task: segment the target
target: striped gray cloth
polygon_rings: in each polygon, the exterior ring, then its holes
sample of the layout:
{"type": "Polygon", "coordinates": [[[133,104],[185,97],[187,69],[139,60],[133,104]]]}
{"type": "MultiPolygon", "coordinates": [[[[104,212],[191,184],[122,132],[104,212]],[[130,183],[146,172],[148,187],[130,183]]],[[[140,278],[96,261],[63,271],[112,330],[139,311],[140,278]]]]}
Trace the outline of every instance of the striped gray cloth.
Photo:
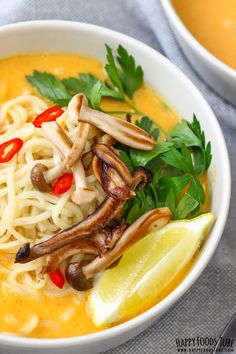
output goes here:
{"type": "Polygon", "coordinates": [[[60,19],[87,22],[107,27],[124,33],[134,37],[146,43],[164,54],[182,70],[196,85],[204,95],[217,115],[226,138],[231,160],[233,183],[232,198],[229,217],[223,237],[217,250],[209,265],[200,278],[178,303],[155,324],[137,337],[122,345],[107,352],[107,354],[136,353],[149,353],[171,354],[177,353],[176,338],[211,337],[219,336],[227,322],[236,310],[236,259],[235,255],[236,245],[236,225],[235,221],[236,207],[236,163],[235,144],[236,122],[236,109],[224,101],[207,87],[190,67],[177,44],[165,18],[158,0],[118,0],[114,1],[104,0],[19,0],[0,0],[0,25],[27,20],[52,19],[60,19]]]}

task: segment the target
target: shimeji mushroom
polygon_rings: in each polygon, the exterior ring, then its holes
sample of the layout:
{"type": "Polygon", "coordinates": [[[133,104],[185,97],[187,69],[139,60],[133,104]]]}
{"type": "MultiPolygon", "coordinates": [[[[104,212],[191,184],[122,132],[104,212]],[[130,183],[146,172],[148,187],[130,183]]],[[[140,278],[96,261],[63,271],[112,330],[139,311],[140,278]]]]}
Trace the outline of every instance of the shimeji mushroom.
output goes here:
{"type": "Polygon", "coordinates": [[[102,256],[98,256],[85,266],[81,266],[78,262],[68,264],[65,274],[67,280],[72,287],[80,291],[86,290],[92,287],[92,283],[91,279],[98,273],[111,265],[121,257],[126,249],[131,245],[142,237],[146,235],[148,229],[152,224],[152,229],[157,230],[161,228],[169,222],[172,216],[171,212],[168,208],[164,207],[165,208],[154,209],[147,212],[139,218],[131,225],[125,230],[113,248],[107,252],[102,256]]]}
{"type": "MultiPolygon", "coordinates": [[[[18,252],[16,256],[16,262],[22,262],[24,263],[55,251],[65,246],[82,238],[89,237],[103,230],[113,221],[121,216],[126,199],[134,197],[134,193],[132,190],[132,184],[128,189],[128,186],[117,171],[112,167],[108,165],[100,159],[98,160],[106,166],[106,169],[100,172],[102,174],[107,173],[107,189],[109,194],[96,210],[89,216],[80,222],[66,229],[61,231],[48,240],[35,245],[30,249],[29,244],[22,247],[18,252]],[[108,171],[108,167],[114,171],[108,171]]],[[[134,171],[133,179],[135,182],[135,187],[139,186],[143,187],[148,183],[149,179],[148,173],[144,168],[136,173],[134,171]]],[[[101,175],[101,179],[104,185],[105,181],[101,175]]]]}
{"type": "Polygon", "coordinates": [[[92,147],[92,151],[97,157],[116,170],[120,175],[124,181],[130,187],[133,179],[131,174],[127,166],[114,151],[114,148],[112,151],[112,148],[104,144],[98,143],[99,144],[94,144],[92,147]]]}
{"type": "Polygon", "coordinates": [[[71,196],[72,201],[77,204],[82,204],[91,202],[95,199],[96,195],[96,191],[88,188],[87,185],[85,173],[84,168],[82,163],[79,159],[74,165],[73,167],[73,171],[75,182],[76,189],[73,192],[71,196]]]}
{"type": "Polygon", "coordinates": [[[152,150],[154,146],[154,142],[152,136],[134,124],[121,119],[93,109],[89,108],[85,95],[81,94],[76,94],[71,100],[69,104],[68,109],[73,112],[74,117],[77,117],[77,120],[92,124],[101,130],[110,135],[116,140],[126,145],[137,149],[144,150],[152,150]]]}
{"type": "Polygon", "coordinates": [[[41,164],[36,164],[31,171],[31,180],[34,187],[42,192],[50,190],[50,183],[54,180],[62,175],[68,168],[72,168],[74,176],[76,189],[72,196],[72,200],[77,204],[90,203],[95,197],[95,191],[87,188],[86,178],[83,166],[79,159],[87,139],[89,129],[89,125],[81,122],[78,126],[76,137],[73,145],[66,133],[57,122],[48,122],[42,124],[42,128],[45,134],[53,143],[61,153],[65,160],[64,162],[50,169],[41,164]]]}
{"type": "Polygon", "coordinates": [[[114,231],[111,232],[109,229],[105,229],[99,232],[92,235],[88,238],[82,238],[63,247],[58,250],[51,253],[45,257],[45,264],[43,269],[43,273],[47,273],[53,271],[58,268],[63,261],[77,254],[88,254],[97,256],[105,254],[109,249],[113,247],[127,226],[125,223],[114,228],[114,231]]]}
{"type": "Polygon", "coordinates": [[[75,224],[70,227],[63,230],[58,233],[51,238],[43,242],[39,243],[35,245],[31,248],[29,243],[24,244],[17,253],[15,262],[25,263],[57,250],[66,245],[70,243],[85,237],[96,233],[102,230],[114,219],[120,216],[124,206],[124,201],[120,200],[116,200],[110,197],[106,197],[104,201],[100,205],[93,213],[83,220],[75,224]]]}

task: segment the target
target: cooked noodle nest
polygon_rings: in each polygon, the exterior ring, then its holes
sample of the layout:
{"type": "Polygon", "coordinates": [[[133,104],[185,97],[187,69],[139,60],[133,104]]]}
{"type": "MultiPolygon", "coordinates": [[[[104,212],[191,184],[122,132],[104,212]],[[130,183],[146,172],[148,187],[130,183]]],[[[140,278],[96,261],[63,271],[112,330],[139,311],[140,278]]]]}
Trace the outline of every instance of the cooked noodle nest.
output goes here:
{"type": "MultiPolygon", "coordinates": [[[[56,232],[69,226],[87,217],[102,201],[105,196],[94,175],[86,176],[88,187],[96,190],[96,200],[88,205],[79,206],[73,203],[70,197],[74,187],[62,195],[57,196],[50,193],[41,193],[33,188],[30,178],[31,169],[37,163],[42,163],[49,168],[58,164],[64,159],[52,143],[44,134],[42,129],[35,127],[32,123],[33,118],[49,107],[47,103],[40,98],[29,94],[25,94],[8,101],[0,106],[0,144],[13,138],[22,138],[24,144],[18,154],[13,157],[9,162],[0,165],[0,251],[2,255],[0,263],[0,273],[4,274],[5,278],[1,285],[4,293],[12,292],[21,296],[28,296],[40,299],[41,294],[51,297],[62,297],[74,292],[72,288],[66,285],[63,289],[56,289],[47,276],[41,276],[44,260],[41,258],[25,264],[14,264],[14,256],[17,249],[26,242],[33,244],[46,239],[56,232]]],[[[65,130],[73,142],[76,133],[76,122],[70,121],[66,111],[57,121],[65,130]]],[[[34,313],[29,322],[21,328],[20,334],[29,334],[39,323],[39,317],[34,313]]],[[[85,152],[89,150],[97,133],[96,129],[91,128],[85,148],[85,152]]],[[[66,319],[73,315],[73,310],[61,316],[66,319]]],[[[7,320],[14,319],[11,313],[7,320]]]]}

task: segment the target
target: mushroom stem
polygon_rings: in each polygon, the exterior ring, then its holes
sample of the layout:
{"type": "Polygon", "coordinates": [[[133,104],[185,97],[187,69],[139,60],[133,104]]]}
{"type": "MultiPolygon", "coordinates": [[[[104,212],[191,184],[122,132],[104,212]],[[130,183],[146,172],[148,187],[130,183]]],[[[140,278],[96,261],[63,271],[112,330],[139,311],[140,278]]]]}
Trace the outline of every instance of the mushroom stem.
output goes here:
{"type": "Polygon", "coordinates": [[[89,124],[81,122],[78,124],[78,128],[76,138],[72,146],[72,143],[62,128],[55,122],[48,122],[42,124],[42,128],[45,134],[50,138],[61,153],[65,159],[65,161],[59,165],[54,167],[51,169],[44,172],[44,179],[48,185],[54,180],[62,175],[68,168],[72,168],[75,181],[76,190],[72,194],[72,199],[74,203],[79,204],[90,203],[95,197],[97,193],[93,190],[87,188],[85,173],[83,166],[79,159],[82,152],[84,148],[88,135],[89,131],[89,124]]]}
{"type": "Polygon", "coordinates": [[[89,170],[90,167],[94,156],[93,152],[90,149],[89,151],[83,154],[81,160],[82,160],[83,166],[85,170],[89,170]]]}
{"type": "Polygon", "coordinates": [[[54,122],[47,122],[42,124],[42,128],[44,133],[48,137],[61,153],[63,157],[67,157],[69,154],[71,149],[72,143],[68,136],[67,135],[57,122],[53,121],[54,122]]]}
{"type": "Polygon", "coordinates": [[[79,253],[84,253],[98,255],[99,253],[98,247],[96,245],[93,241],[82,239],[79,240],[63,247],[58,250],[53,252],[45,257],[45,265],[43,269],[43,273],[48,273],[53,271],[59,267],[62,262],[70,257],[79,253]]]}
{"type": "Polygon", "coordinates": [[[82,268],[82,272],[86,279],[92,278],[97,273],[106,268],[118,259],[128,247],[135,241],[147,234],[147,231],[150,225],[154,223],[155,231],[161,228],[169,222],[172,216],[169,208],[163,207],[164,208],[154,209],[147,212],[138,219],[130,226],[125,230],[121,238],[117,242],[114,248],[103,255],[105,256],[95,258],[92,262],[83,267],[82,268]]]}
{"type": "MultiPolygon", "coordinates": [[[[104,144],[110,147],[116,143],[114,142],[116,142],[114,138],[107,134],[105,134],[97,140],[99,144],[104,144]]],[[[98,157],[95,155],[92,160],[92,169],[95,176],[100,183],[101,183],[101,180],[99,170],[99,164],[98,157]]]]}
{"type": "Polygon", "coordinates": [[[112,231],[112,236],[110,241],[107,247],[108,249],[112,249],[120,238],[121,238],[124,232],[128,227],[129,225],[125,223],[124,223],[115,227],[112,231]]]}
{"type": "Polygon", "coordinates": [[[99,183],[101,183],[101,171],[100,164],[99,160],[97,156],[94,156],[92,160],[92,169],[95,176],[99,183]]]}
{"type": "Polygon", "coordinates": [[[65,164],[61,163],[47,170],[43,173],[45,180],[46,181],[48,185],[58,178],[63,175],[66,170],[64,165],[65,164]]]}
{"type": "Polygon", "coordinates": [[[109,147],[113,146],[116,142],[116,141],[111,135],[107,134],[103,134],[98,140],[97,143],[100,144],[104,144],[108,146],[109,147]]]}
{"type": "Polygon", "coordinates": [[[120,142],[131,147],[142,150],[152,150],[154,146],[154,142],[152,136],[134,124],[127,122],[127,121],[90,108],[88,106],[86,97],[82,94],[76,94],[71,100],[69,104],[72,110],[74,115],[77,116],[78,121],[81,121],[92,124],[101,130],[110,135],[115,139],[120,142]]]}
{"type": "Polygon", "coordinates": [[[82,238],[63,247],[51,253],[45,257],[45,265],[43,269],[43,273],[48,273],[53,271],[58,268],[63,261],[77,254],[81,253],[86,254],[101,255],[107,252],[108,249],[112,248],[120,234],[123,229],[124,231],[124,225],[121,226],[117,229],[116,227],[114,237],[112,233],[107,229],[102,230],[102,231],[90,236],[89,238],[82,238]]]}
{"type": "Polygon", "coordinates": [[[65,161],[65,164],[66,168],[69,168],[74,165],[76,161],[80,158],[81,155],[88,137],[89,129],[89,124],[81,122],[79,122],[78,125],[76,137],[72,147],[69,152],[65,161]]]}
{"type": "Polygon", "coordinates": [[[109,224],[112,220],[120,215],[124,205],[124,201],[116,200],[112,198],[107,197],[99,207],[89,216],[85,219],[78,223],[58,233],[48,240],[37,244],[30,249],[29,246],[23,245],[17,253],[16,258],[16,262],[20,262],[25,263],[57,250],[62,247],[81,238],[91,235],[100,231],[109,224]]]}
{"type": "Polygon", "coordinates": [[[82,204],[91,202],[95,199],[96,195],[96,191],[91,189],[87,188],[87,184],[86,179],[84,168],[82,163],[79,159],[74,165],[73,167],[73,171],[75,182],[76,190],[72,193],[71,197],[72,201],[77,204],[82,204]]]}

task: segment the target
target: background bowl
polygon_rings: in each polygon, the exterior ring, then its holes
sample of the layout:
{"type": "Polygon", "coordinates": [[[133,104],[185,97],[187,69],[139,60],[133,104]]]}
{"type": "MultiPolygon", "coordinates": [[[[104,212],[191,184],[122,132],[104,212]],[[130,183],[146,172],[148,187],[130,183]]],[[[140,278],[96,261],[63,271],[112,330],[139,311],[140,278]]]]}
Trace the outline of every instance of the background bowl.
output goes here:
{"type": "Polygon", "coordinates": [[[197,115],[206,134],[207,140],[212,141],[213,159],[209,174],[211,180],[212,196],[212,210],[217,217],[215,225],[206,241],[196,262],[187,276],[179,286],[161,302],[144,313],[129,321],[101,332],[83,336],[63,339],[38,339],[26,338],[3,334],[0,335],[0,353],[5,354],[23,354],[27,352],[35,354],[47,353],[52,354],[66,353],[71,354],[90,354],[99,352],[118,345],[135,336],[150,325],[176,302],[196,280],[208,263],[221,237],[227,217],[230,199],[230,188],[231,184],[229,160],[224,138],[218,123],[211,109],[201,94],[185,75],[165,58],[153,49],[138,41],[119,33],[99,27],[87,24],[61,21],[38,21],[10,25],[0,28],[0,58],[21,53],[28,53],[44,51],[53,52],[68,52],[79,53],[95,57],[104,61],[105,57],[104,43],[116,48],[120,43],[135,56],[137,63],[141,64],[144,70],[146,82],[152,85],[179,114],[186,119],[191,120],[193,112],[197,115]]]}
{"type": "Polygon", "coordinates": [[[201,45],[185,26],[176,12],[172,4],[171,0],[161,0],[161,3],[168,19],[171,27],[183,51],[193,68],[197,71],[204,81],[208,83],[217,93],[234,105],[236,105],[236,70],[235,70],[224,63],[208,51],[205,47],[201,45]]]}

